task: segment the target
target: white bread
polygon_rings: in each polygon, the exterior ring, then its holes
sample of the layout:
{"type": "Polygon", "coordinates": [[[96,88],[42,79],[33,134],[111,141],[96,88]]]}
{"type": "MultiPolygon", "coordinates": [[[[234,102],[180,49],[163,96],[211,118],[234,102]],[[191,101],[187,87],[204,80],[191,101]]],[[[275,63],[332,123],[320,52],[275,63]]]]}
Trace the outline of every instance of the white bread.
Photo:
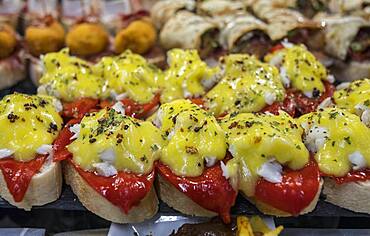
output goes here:
{"type": "Polygon", "coordinates": [[[3,175],[0,170],[0,196],[11,204],[17,207],[28,211],[31,210],[32,206],[40,206],[54,201],[58,199],[61,193],[62,183],[62,175],[61,166],[60,162],[52,162],[50,163],[45,163],[40,172],[34,175],[30,183],[26,193],[22,201],[20,202],[15,202],[12,196],[7,187],[6,182],[3,175]]]}
{"type": "MultiPolygon", "coordinates": [[[[257,200],[254,198],[250,198],[246,197],[249,201],[253,203],[258,209],[258,210],[267,215],[271,215],[279,217],[290,217],[293,216],[289,213],[282,211],[271,206],[267,204],[257,200]]],[[[306,208],[302,210],[299,214],[300,215],[306,214],[314,210],[317,204],[322,188],[323,184],[323,180],[321,178],[319,188],[313,200],[306,208]]]]}
{"type": "Polygon", "coordinates": [[[43,71],[43,66],[41,60],[36,58],[31,58],[29,65],[29,73],[31,80],[32,81],[34,85],[39,86],[39,81],[42,75],[43,71]]]}
{"type": "Polygon", "coordinates": [[[21,50],[20,51],[16,53],[19,55],[12,55],[11,57],[4,59],[0,60],[0,89],[2,89],[10,87],[16,84],[20,81],[26,78],[26,70],[24,52],[25,51],[21,50]],[[20,61],[17,60],[19,59],[20,61]]]}
{"type": "Polygon", "coordinates": [[[157,177],[157,182],[158,186],[157,188],[160,199],[168,205],[176,210],[181,212],[181,213],[193,216],[209,217],[213,217],[218,215],[216,212],[210,211],[202,207],[196,203],[183,193],[181,192],[174,186],[158,174],[157,177]]]}
{"type": "Polygon", "coordinates": [[[326,197],[325,201],[353,211],[358,212],[370,214],[370,181],[351,182],[338,185],[333,179],[329,178],[325,178],[325,180],[323,192],[326,197]]]}
{"type": "Polygon", "coordinates": [[[82,178],[74,167],[70,163],[66,162],[63,169],[66,183],[70,185],[73,191],[77,196],[82,204],[90,211],[99,216],[107,220],[111,221],[115,223],[135,223],[144,221],[146,219],[150,219],[157,213],[158,209],[158,200],[153,185],[150,191],[144,199],[142,199],[139,205],[134,207],[126,214],[118,207],[114,205],[96,191],[82,178]]]}

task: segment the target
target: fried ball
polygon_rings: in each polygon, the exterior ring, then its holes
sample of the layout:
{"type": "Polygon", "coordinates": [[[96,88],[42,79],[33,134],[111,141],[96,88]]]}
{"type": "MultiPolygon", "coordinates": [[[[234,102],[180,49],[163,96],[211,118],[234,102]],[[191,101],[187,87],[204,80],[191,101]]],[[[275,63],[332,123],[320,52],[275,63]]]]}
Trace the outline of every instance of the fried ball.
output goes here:
{"type": "Polygon", "coordinates": [[[143,20],[138,20],[131,23],[127,28],[123,29],[116,35],[115,40],[115,53],[121,53],[127,49],[129,49],[135,53],[143,54],[149,51],[154,45],[156,41],[157,37],[156,31],[154,27],[150,22],[143,20]]]}
{"type": "Polygon", "coordinates": [[[15,33],[13,29],[9,26],[4,24],[5,25],[0,25],[0,59],[5,58],[11,55],[15,49],[17,44],[16,34],[15,33]]]}
{"type": "Polygon", "coordinates": [[[109,39],[108,34],[102,26],[98,24],[90,23],[83,23],[77,25],[73,27],[69,33],[67,34],[66,41],[67,46],[69,47],[72,53],[81,56],[88,56],[96,54],[102,52],[108,45],[109,39]]]}
{"type": "Polygon", "coordinates": [[[32,55],[37,56],[51,52],[55,52],[59,50],[63,47],[64,43],[65,36],[65,32],[61,24],[57,21],[53,21],[52,23],[47,26],[30,26],[26,29],[25,38],[27,45],[29,50],[32,55]]]}

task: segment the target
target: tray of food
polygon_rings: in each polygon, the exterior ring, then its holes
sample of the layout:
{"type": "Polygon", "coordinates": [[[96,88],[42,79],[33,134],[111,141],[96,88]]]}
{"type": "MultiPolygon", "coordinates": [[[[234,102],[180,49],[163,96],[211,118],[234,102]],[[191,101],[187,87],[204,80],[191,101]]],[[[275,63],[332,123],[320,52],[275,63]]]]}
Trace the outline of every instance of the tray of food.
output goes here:
{"type": "Polygon", "coordinates": [[[89,211],[113,223],[138,223],[152,218],[158,213],[220,218],[224,223],[230,223],[233,216],[257,214],[280,217],[311,216],[342,217],[368,217],[370,212],[368,198],[370,174],[370,80],[369,7],[365,1],[350,5],[338,0],[316,5],[317,1],[232,1],[216,0],[200,1],[182,0],[164,1],[56,1],[0,2],[13,14],[2,15],[0,31],[0,208],[40,209],[89,211]],[[13,16],[18,14],[24,8],[22,22],[14,23],[13,16]]]}

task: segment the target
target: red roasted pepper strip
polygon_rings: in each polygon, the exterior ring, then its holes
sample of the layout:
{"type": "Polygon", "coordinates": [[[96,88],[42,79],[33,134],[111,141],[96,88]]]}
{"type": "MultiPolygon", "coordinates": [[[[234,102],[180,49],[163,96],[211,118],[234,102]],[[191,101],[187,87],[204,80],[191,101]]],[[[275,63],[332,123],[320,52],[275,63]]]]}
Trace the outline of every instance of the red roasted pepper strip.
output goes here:
{"type": "Polygon", "coordinates": [[[170,168],[160,162],[157,166],[159,172],[163,177],[180,191],[190,198],[196,203],[208,210],[218,213],[226,224],[230,222],[230,208],[234,205],[237,193],[232,187],[227,179],[222,174],[222,170],[219,163],[211,167],[205,168],[201,176],[195,177],[181,177],[173,174],[170,168]]]}
{"type": "Polygon", "coordinates": [[[132,100],[133,99],[126,98],[122,100],[121,101],[125,108],[125,114],[129,116],[131,116],[135,118],[143,118],[147,117],[154,108],[158,105],[159,105],[160,99],[160,94],[156,94],[153,99],[149,103],[143,104],[139,104],[132,100]]]}
{"type": "Polygon", "coordinates": [[[74,135],[73,134],[69,129],[72,125],[79,123],[81,119],[73,119],[68,122],[60,132],[58,136],[55,140],[53,145],[54,157],[53,156],[54,161],[60,161],[65,160],[73,156],[72,155],[67,149],[66,146],[72,142],[70,138],[74,135]]]}
{"type": "Polygon", "coordinates": [[[292,92],[288,91],[287,91],[286,95],[283,101],[281,102],[275,102],[272,104],[267,106],[260,111],[263,112],[267,112],[265,111],[272,113],[276,115],[278,115],[280,110],[282,110],[288,113],[290,116],[295,117],[296,111],[296,105],[294,95],[292,92]]]}
{"type": "Polygon", "coordinates": [[[297,105],[297,109],[300,114],[306,114],[315,111],[320,103],[327,98],[333,96],[335,90],[335,86],[326,81],[323,81],[325,88],[325,92],[320,96],[316,98],[309,98],[305,96],[302,92],[298,91],[294,91],[295,101],[297,105]]]}
{"type": "Polygon", "coordinates": [[[46,159],[46,155],[37,155],[37,157],[30,161],[26,162],[16,161],[12,157],[6,158],[0,160],[0,168],[5,180],[9,191],[12,195],[15,202],[21,202],[23,199],[26,193],[33,176],[40,170],[46,159]]]}
{"type": "Polygon", "coordinates": [[[81,118],[87,113],[98,106],[99,102],[99,100],[90,98],[82,98],[80,99],[70,103],[64,103],[63,105],[63,109],[62,116],[65,118],[81,118]]]}
{"type": "Polygon", "coordinates": [[[298,215],[303,210],[312,202],[319,190],[320,180],[320,174],[318,166],[314,161],[310,161],[305,167],[299,170],[284,169],[283,178],[281,183],[271,183],[262,178],[258,180],[255,190],[255,198],[277,209],[294,215],[298,215]]]}
{"type": "Polygon", "coordinates": [[[366,181],[370,180],[370,169],[365,169],[363,170],[351,171],[344,176],[340,177],[337,177],[329,175],[322,173],[322,176],[329,177],[333,179],[334,179],[337,184],[343,184],[347,183],[356,182],[366,181]]]}
{"type": "Polygon", "coordinates": [[[155,172],[154,169],[151,173],[144,175],[139,175],[125,172],[121,171],[117,174],[113,176],[109,177],[100,176],[93,172],[85,171],[73,163],[72,159],[67,159],[74,167],[85,181],[96,191],[114,205],[118,206],[127,215],[132,207],[139,205],[140,202],[150,191],[154,181],[155,172]]]}

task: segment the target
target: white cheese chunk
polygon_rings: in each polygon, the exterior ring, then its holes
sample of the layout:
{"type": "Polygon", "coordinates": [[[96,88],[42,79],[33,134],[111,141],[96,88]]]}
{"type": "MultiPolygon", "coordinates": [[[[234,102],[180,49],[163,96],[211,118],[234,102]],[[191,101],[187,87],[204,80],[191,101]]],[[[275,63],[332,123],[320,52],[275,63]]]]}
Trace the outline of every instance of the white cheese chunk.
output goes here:
{"type": "Polygon", "coordinates": [[[101,160],[111,164],[113,164],[116,158],[116,156],[114,150],[112,148],[108,148],[110,149],[107,149],[100,153],[99,156],[101,160]]]}
{"type": "Polygon", "coordinates": [[[274,161],[267,161],[269,162],[266,162],[257,170],[257,174],[262,177],[266,180],[272,183],[280,183],[282,180],[282,174],[281,176],[282,171],[282,167],[278,162],[274,161]]]}
{"type": "Polygon", "coordinates": [[[125,109],[122,103],[123,102],[117,102],[112,106],[112,110],[113,109],[117,112],[123,115],[125,115],[125,109]]]}
{"type": "Polygon", "coordinates": [[[69,139],[72,140],[77,139],[79,136],[81,127],[80,124],[73,124],[75,125],[70,126],[69,130],[73,133],[73,136],[69,139]]]}
{"type": "Polygon", "coordinates": [[[264,98],[266,103],[269,105],[273,104],[276,100],[276,94],[274,93],[267,92],[266,94],[265,92],[264,98]]]}
{"type": "Polygon", "coordinates": [[[355,152],[349,155],[349,159],[350,161],[353,165],[353,169],[356,170],[362,169],[366,167],[367,165],[367,163],[365,159],[362,154],[358,151],[355,152]]]}
{"type": "Polygon", "coordinates": [[[13,151],[9,149],[0,149],[0,159],[3,158],[5,158],[11,156],[13,153],[14,155],[14,151],[13,151]]]}
{"type": "Polygon", "coordinates": [[[93,166],[99,175],[106,177],[108,177],[116,175],[118,173],[115,167],[112,165],[106,162],[100,162],[102,163],[97,163],[93,164],[93,166]]]}
{"type": "Polygon", "coordinates": [[[316,152],[323,147],[326,141],[329,136],[329,132],[326,128],[322,127],[316,126],[311,127],[309,130],[307,126],[302,128],[306,129],[305,130],[306,135],[305,136],[303,139],[304,142],[307,147],[308,150],[312,152],[316,152]]]}
{"type": "Polygon", "coordinates": [[[207,167],[211,167],[214,166],[217,160],[216,157],[211,157],[213,156],[209,157],[207,156],[208,157],[205,157],[206,165],[207,167]]]}

